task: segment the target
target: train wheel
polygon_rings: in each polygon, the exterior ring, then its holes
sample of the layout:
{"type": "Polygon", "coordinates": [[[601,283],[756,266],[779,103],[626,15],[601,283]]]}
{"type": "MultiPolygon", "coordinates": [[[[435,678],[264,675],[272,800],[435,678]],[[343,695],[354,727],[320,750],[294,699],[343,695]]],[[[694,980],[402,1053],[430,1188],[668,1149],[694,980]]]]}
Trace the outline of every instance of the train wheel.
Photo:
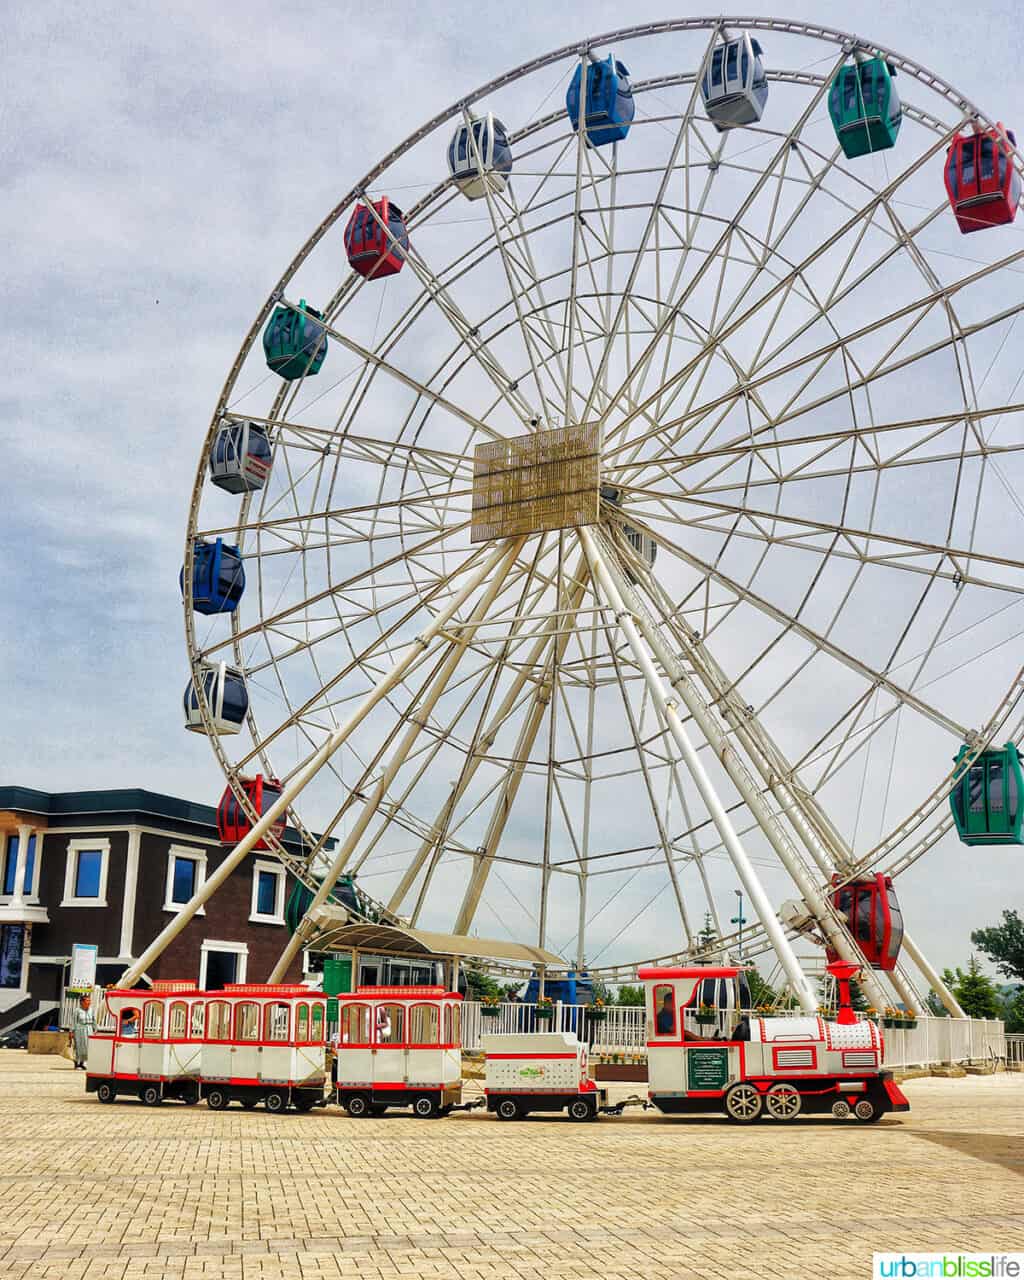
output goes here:
{"type": "Polygon", "coordinates": [[[139,1096],[142,1102],[148,1106],[157,1106],[161,1104],[162,1100],[162,1092],[159,1085],[151,1084],[141,1088],[139,1096]]]}
{"type": "Polygon", "coordinates": [[[577,1098],[570,1103],[568,1110],[570,1118],[575,1121],[589,1121],[594,1119],[596,1115],[595,1111],[589,1100],[585,1098],[577,1098]]]}
{"type": "Polygon", "coordinates": [[[733,1085],[725,1094],[724,1107],[729,1119],[737,1123],[749,1123],[755,1121],[761,1113],[763,1103],[761,1096],[753,1085],[740,1082],[733,1085]]]}
{"type": "Polygon", "coordinates": [[[848,1103],[844,1100],[837,1100],[832,1107],[832,1115],[837,1119],[844,1120],[850,1117],[851,1109],[848,1103]]]}
{"type": "Polygon", "coordinates": [[[766,1113],[774,1119],[785,1121],[793,1120],[801,1112],[802,1100],[798,1091],[791,1084],[779,1083],[774,1085],[769,1089],[764,1101],[766,1113]]]}
{"type": "Polygon", "coordinates": [[[521,1119],[522,1113],[519,1103],[515,1099],[509,1098],[505,1098],[500,1101],[496,1109],[496,1113],[499,1120],[506,1121],[521,1119]]]}
{"type": "Polygon", "coordinates": [[[420,1118],[433,1118],[438,1114],[439,1106],[436,1098],[430,1095],[420,1095],[414,1100],[412,1109],[414,1114],[420,1118]]]}
{"type": "Polygon", "coordinates": [[[872,1102],[866,1098],[862,1098],[854,1106],[854,1114],[858,1120],[864,1123],[871,1123],[879,1120],[882,1114],[872,1102]]]}
{"type": "Polygon", "coordinates": [[[274,1090],[266,1094],[264,1098],[264,1104],[267,1111],[273,1114],[279,1114],[284,1112],[288,1106],[288,1102],[287,1095],[282,1092],[274,1090]]]}
{"type": "Polygon", "coordinates": [[[230,1101],[230,1095],[226,1089],[215,1087],[208,1090],[206,1094],[206,1099],[208,1108],[215,1111],[225,1110],[228,1106],[230,1101]]]}
{"type": "Polygon", "coordinates": [[[96,1091],[98,1100],[102,1103],[107,1104],[115,1102],[117,1094],[116,1088],[112,1082],[107,1081],[103,1081],[98,1087],[96,1091]]]}
{"type": "Polygon", "coordinates": [[[357,1118],[366,1118],[370,1113],[370,1106],[368,1098],[363,1094],[358,1093],[350,1096],[344,1104],[348,1114],[352,1117],[357,1118]]]}

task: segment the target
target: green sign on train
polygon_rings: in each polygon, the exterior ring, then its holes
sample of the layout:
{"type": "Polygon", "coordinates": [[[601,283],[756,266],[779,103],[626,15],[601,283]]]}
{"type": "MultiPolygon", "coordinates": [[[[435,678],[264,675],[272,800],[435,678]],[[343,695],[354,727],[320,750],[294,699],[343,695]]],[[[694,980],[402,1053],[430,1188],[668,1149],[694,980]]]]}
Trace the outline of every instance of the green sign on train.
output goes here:
{"type": "Polygon", "coordinates": [[[723,1047],[695,1048],[687,1046],[686,1052],[687,1064],[687,1091],[707,1091],[724,1089],[729,1079],[729,1070],[728,1049],[723,1047]]]}

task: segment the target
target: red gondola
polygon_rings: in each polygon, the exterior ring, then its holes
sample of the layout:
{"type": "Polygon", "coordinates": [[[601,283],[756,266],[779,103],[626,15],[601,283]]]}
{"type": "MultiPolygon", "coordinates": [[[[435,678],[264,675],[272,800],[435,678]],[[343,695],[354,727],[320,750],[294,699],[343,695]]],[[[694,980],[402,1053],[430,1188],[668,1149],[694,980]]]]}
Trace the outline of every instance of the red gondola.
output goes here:
{"type": "MultiPolygon", "coordinates": [[[[870,876],[851,881],[836,888],[832,897],[833,906],[845,919],[850,932],[864,959],[872,968],[889,971],[896,967],[903,936],[902,915],[890,877],[881,872],[870,876]]],[[[838,959],[835,952],[827,951],[830,963],[838,959]]],[[[834,877],[835,884],[841,878],[834,877]]]]}
{"type": "Polygon", "coordinates": [[[1000,124],[994,129],[956,136],[948,149],[945,171],[945,185],[960,231],[965,234],[988,227],[1008,224],[1014,220],[1021,193],[1021,178],[1014,165],[1015,135],[1000,124]]]}
{"type": "MultiPolygon", "coordinates": [[[[239,803],[230,785],[228,785],[217,808],[217,822],[219,837],[223,844],[236,844],[248,834],[252,825],[245,811],[239,803]]],[[[263,815],[281,794],[281,784],[275,779],[264,779],[263,774],[257,774],[254,779],[242,779],[242,787],[250,803],[259,815],[263,815]]],[[[285,828],[285,821],[283,817],[271,827],[270,834],[279,839],[285,828]]],[[[255,850],[265,850],[269,848],[264,838],[254,845],[255,850]]]]}
{"type": "Polygon", "coordinates": [[[410,242],[401,210],[385,197],[369,206],[357,204],[347,225],[344,238],[348,260],[353,269],[366,278],[380,278],[395,274],[402,269],[410,242]]]}

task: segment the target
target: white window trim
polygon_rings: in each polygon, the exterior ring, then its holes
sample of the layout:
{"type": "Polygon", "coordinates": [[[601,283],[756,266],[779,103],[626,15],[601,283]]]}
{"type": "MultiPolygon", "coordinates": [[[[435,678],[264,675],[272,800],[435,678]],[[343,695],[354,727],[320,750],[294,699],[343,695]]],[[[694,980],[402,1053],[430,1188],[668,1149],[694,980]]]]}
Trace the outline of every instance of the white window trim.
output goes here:
{"type": "Polygon", "coordinates": [[[220,941],[211,939],[202,941],[200,949],[200,962],[199,985],[200,989],[205,991],[206,987],[208,956],[210,952],[224,952],[233,953],[239,956],[236,973],[236,982],[242,983],[246,981],[248,953],[249,949],[248,944],[230,941],[220,941]]]}
{"type": "MultiPolygon", "coordinates": [[[[39,891],[44,830],[33,830],[32,834],[36,843],[33,876],[34,887],[32,892],[25,895],[22,901],[27,905],[40,905],[39,891]]],[[[3,882],[3,876],[6,870],[6,862],[10,837],[17,836],[17,832],[0,833],[0,887],[3,882]]],[[[0,905],[10,904],[14,899],[14,895],[10,894],[0,893],[0,905]]]]}
{"type": "MultiPolygon", "coordinates": [[[[174,866],[176,857],[186,858],[196,863],[194,891],[198,891],[206,881],[207,854],[205,850],[187,846],[173,844],[168,848],[165,888],[165,900],[163,906],[165,912],[177,914],[188,904],[174,902],[172,898],[174,866]]],[[[196,915],[205,915],[205,908],[201,907],[197,910],[196,915]]]]}
{"type": "Polygon", "coordinates": [[[249,922],[285,926],[284,912],[286,883],[287,877],[285,869],[278,860],[256,858],[253,863],[250,913],[249,922]],[[265,915],[258,912],[258,895],[259,877],[261,872],[273,873],[277,878],[277,889],[275,895],[275,911],[273,915],[265,915]]]}
{"type": "Polygon", "coordinates": [[[110,841],[105,838],[82,838],[70,840],[67,847],[64,892],[60,907],[77,907],[106,908],[108,904],[106,898],[108,871],[109,867],[110,841]],[[101,855],[99,894],[97,898],[76,898],[74,894],[78,855],[82,851],[99,851],[101,855]]]}

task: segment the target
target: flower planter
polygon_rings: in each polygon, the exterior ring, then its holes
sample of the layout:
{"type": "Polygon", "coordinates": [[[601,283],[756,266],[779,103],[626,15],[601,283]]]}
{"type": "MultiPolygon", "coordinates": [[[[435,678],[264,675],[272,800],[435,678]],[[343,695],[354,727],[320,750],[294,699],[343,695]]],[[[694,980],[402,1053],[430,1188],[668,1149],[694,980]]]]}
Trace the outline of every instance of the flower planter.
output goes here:
{"type": "Polygon", "coordinates": [[[537,1007],[535,1011],[537,1019],[542,1020],[550,1020],[553,1016],[553,1009],[551,1008],[537,1007]]]}
{"type": "Polygon", "coordinates": [[[717,1015],[712,1014],[708,1015],[697,1014],[695,1019],[698,1025],[706,1026],[715,1025],[717,1021],[717,1015]]]}
{"type": "Polygon", "coordinates": [[[599,1022],[606,1020],[606,1010],[602,1009],[587,1009],[587,1015],[590,1021],[599,1022]]]}
{"type": "Polygon", "coordinates": [[[485,1018],[495,1018],[499,1017],[501,1012],[500,1008],[496,1007],[481,1006],[481,1016],[485,1018]]]}

